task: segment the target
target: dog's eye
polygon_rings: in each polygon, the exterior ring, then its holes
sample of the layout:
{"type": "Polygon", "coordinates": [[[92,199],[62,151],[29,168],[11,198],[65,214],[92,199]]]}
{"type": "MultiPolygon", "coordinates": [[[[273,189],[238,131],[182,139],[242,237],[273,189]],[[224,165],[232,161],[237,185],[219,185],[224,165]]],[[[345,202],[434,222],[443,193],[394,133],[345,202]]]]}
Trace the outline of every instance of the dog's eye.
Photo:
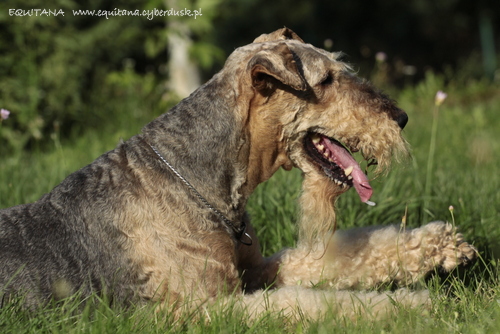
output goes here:
{"type": "Polygon", "coordinates": [[[323,79],[320,83],[322,86],[331,85],[333,82],[333,75],[329,72],[323,79]]]}

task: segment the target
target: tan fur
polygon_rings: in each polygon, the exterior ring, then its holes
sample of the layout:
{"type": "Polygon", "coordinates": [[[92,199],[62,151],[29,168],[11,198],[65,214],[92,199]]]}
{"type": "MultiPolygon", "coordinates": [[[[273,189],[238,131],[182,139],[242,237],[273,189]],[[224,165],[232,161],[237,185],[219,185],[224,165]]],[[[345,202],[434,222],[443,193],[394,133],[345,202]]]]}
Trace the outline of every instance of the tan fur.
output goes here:
{"type": "Polygon", "coordinates": [[[336,227],[335,204],[337,198],[343,192],[336,185],[331,182],[325,182],[324,177],[313,173],[312,175],[305,177],[302,186],[302,193],[300,197],[299,239],[304,247],[315,248],[314,244],[328,232],[335,231],[336,227]],[[316,200],[319,198],[323,200],[316,200]]]}
{"type": "Polygon", "coordinates": [[[282,285],[287,286],[293,285],[312,286],[322,285],[338,289],[363,289],[375,287],[385,283],[394,283],[402,285],[408,285],[418,282],[428,273],[439,266],[448,272],[464,261],[468,261],[476,256],[476,249],[465,242],[461,234],[456,233],[456,229],[447,223],[439,222],[432,222],[420,228],[407,230],[393,225],[383,227],[379,226],[340,231],[326,237],[324,242],[319,242],[316,250],[312,251],[308,248],[300,247],[285,251],[281,258],[281,265],[279,279],[282,285]]]}
{"type": "MultiPolygon", "coordinates": [[[[152,191],[139,196],[135,195],[124,198],[126,210],[117,213],[116,221],[126,236],[125,245],[129,252],[129,258],[140,267],[139,280],[147,283],[141,286],[139,293],[143,299],[162,299],[174,302],[179,300],[181,296],[189,296],[196,295],[200,301],[216,295],[224,289],[234,290],[239,284],[239,275],[236,266],[227,266],[236,261],[233,241],[227,239],[225,230],[202,230],[202,226],[196,230],[196,226],[189,224],[193,212],[197,212],[198,205],[187,199],[184,185],[173,186],[166,183],[162,177],[152,177],[151,170],[148,174],[140,175],[139,179],[150,184],[144,184],[137,188],[152,191]],[[172,210],[172,199],[157,190],[169,188],[169,195],[176,194],[176,210],[172,210]],[[164,221],[170,222],[167,226],[164,221]]],[[[205,219],[200,215],[199,220],[205,219]]]]}
{"type": "MultiPolygon", "coordinates": [[[[386,101],[367,84],[350,73],[349,66],[339,61],[340,54],[331,54],[304,43],[287,29],[257,38],[253,44],[236,50],[226,62],[225,69],[217,76],[237,73],[239,79],[226,84],[232,85],[238,100],[234,108],[241,127],[234,130],[242,133],[235,169],[239,175],[231,189],[232,205],[249,196],[258,185],[271,177],[278,168],[301,168],[304,178],[300,200],[299,239],[297,248],[283,251],[266,259],[262,257],[256,234],[246,217],[247,231],[254,243],[250,246],[239,244],[235,248],[223,231],[199,224],[193,225],[190,220],[204,221],[204,216],[194,217],[198,203],[189,202],[182,188],[177,189],[174,197],[152,203],[137,203],[132,211],[147,207],[149,212],[161,213],[161,217],[148,216],[138,217],[137,222],[147,220],[177,222],[172,226],[151,225],[148,233],[143,227],[129,234],[137,242],[131,247],[145,277],[150,275],[144,294],[153,299],[174,294],[173,300],[185,300],[188,295],[195,306],[215,298],[223,291],[229,292],[241,287],[252,293],[222,300],[226,303],[233,303],[256,317],[267,311],[282,311],[294,318],[299,314],[315,318],[330,310],[350,317],[360,314],[380,316],[394,309],[394,299],[409,307],[429,305],[428,293],[400,290],[394,293],[361,293],[336,290],[345,289],[373,288],[383,283],[394,282],[403,286],[414,282],[439,266],[449,270],[475,257],[475,250],[451,229],[432,225],[414,231],[400,232],[391,227],[332,233],[336,228],[335,201],[347,189],[337,185],[311,163],[302,147],[305,134],[311,129],[342,142],[352,150],[361,151],[365,159],[376,159],[378,163],[375,175],[387,169],[395,155],[408,155],[407,145],[396,122],[383,109],[386,101]],[[290,51],[291,47],[304,49],[305,54],[300,72],[290,51]],[[326,73],[332,73],[336,79],[330,88],[320,85],[326,73]],[[324,58],[307,58],[314,53],[324,58]],[[328,290],[311,290],[311,287],[321,287],[328,290]],[[164,258],[157,254],[170,254],[164,258]],[[247,70],[248,76],[240,75],[247,70]]],[[[215,202],[216,206],[224,212],[228,211],[228,204],[215,202]]],[[[198,185],[205,195],[211,191],[198,185]]]]}
{"type": "Polygon", "coordinates": [[[251,324],[265,313],[280,314],[288,318],[292,322],[310,319],[319,319],[329,314],[336,314],[340,319],[345,318],[355,321],[357,317],[374,320],[385,318],[389,315],[396,313],[400,308],[419,308],[423,311],[430,306],[429,292],[424,290],[415,292],[405,289],[401,289],[394,292],[380,293],[376,292],[338,291],[326,290],[322,291],[298,286],[290,286],[274,290],[257,292],[252,295],[241,297],[235,301],[231,300],[231,304],[245,311],[250,317],[246,320],[251,324]]]}
{"type": "Polygon", "coordinates": [[[349,66],[340,60],[341,53],[331,53],[305,43],[291,30],[284,28],[267,35],[261,35],[252,44],[236,49],[218,74],[169,111],[146,126],[143,131],[70,176],[51,192],[37,202],[4,210],[0,216],[0,241],[5,242],[0,259],[0,291],[30,291],[26,299],[31,306],[53,297],[63,298],[79,289],[87,293],[111,287],[116,299],[127,300],[156,301],[175,315],[219,301],[248,311],[254,319],[268,311],[282,312],[294,319],[301,315],[315,319],[330,311],[351,317],[359,314],[381,316],[394,310],[393,299],[411,307],[429,305],[428,293],[399,290],[393,293],[339,291],[343,289],[368,289],[392,282],[405,287],[438,268],[448,271],[473,259],[477,253],[449,224],[433,223],[416,230],[400,230],[394,226],[336,232],[335,201],[354,184],[340,166],[319,156],[311,134],[321,136],[330,146],[342,151],[335,142],[339,142],[352,152],[359,151],[359,159],[378,161],[375,176],[388,169],[394,157],[408,155],[407,145],[401,134],[408,117],[392,100],[355,75],[349,66]],[[299,168],[303,174],[297,248],[284,250],[267,258],[262,257],[257,236],[245,211],[248,198],[258,185],[271,177],[280,168],[299,168]],[[21,264],[27,264],[19,280],[10,280],[21,264]],[[19,233],[18,224],[28,230],[38,229],[39,233],[19,233]]]}

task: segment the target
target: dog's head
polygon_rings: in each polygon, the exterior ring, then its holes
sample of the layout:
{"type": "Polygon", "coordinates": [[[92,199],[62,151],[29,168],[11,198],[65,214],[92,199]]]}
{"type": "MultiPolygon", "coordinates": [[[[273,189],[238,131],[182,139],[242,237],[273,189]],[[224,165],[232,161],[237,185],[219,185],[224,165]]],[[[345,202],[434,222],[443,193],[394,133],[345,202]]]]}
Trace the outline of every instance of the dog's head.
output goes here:
{"type": "MultiPolygon", "coordinates": [[[[353,155],[357,151],[366,166],[377,165],[374,172],[378,173],[388,167],[395,152],[407,152],[405,140],[400,135],[409,118],[396,104],[366,81],[355,76],[349,65],[339,60],[341,53],[331,53],[305,43],[291,30],[284,28],[267,35],[261,35],[251,44],[235,51],[238,61],[244,60],[244,70],[253,91],[249,104],[248,122],[253,128],[253,145],[259,149],[252,154],[272,153],[273,164],[267,164],[272,169],[279,165],[287,168],[293,165],[302,170],[305,176],[301,210],[317,217],[325,214],[324,220],[333,221],[333,205],[336,197],[351,187],[355,188],[362,202],[367,202],[373,194],[369,179],[353,155]]],[[[263,161],[261,156],[252,161],[263,161]]]]}

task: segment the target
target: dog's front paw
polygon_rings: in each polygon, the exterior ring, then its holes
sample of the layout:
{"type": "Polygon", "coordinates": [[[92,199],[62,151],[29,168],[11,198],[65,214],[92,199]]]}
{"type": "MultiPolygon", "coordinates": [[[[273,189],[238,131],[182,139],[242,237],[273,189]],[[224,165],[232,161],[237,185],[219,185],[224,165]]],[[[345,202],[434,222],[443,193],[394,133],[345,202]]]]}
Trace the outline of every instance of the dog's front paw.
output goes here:
{"type": "Polygon", "coordinates": [[[455,227],[448,223],[440,222],[433,222],[426,225],[423,229],[428,233],[426,242],[429,247],[428,251],[433,253],[431,257],[435,265],[448,272],[459,266],[468,264],[475,260],[478,254],[477,249],[472,245],[464,241],[463,235],[461,233],[457,233],[455,227]]]}

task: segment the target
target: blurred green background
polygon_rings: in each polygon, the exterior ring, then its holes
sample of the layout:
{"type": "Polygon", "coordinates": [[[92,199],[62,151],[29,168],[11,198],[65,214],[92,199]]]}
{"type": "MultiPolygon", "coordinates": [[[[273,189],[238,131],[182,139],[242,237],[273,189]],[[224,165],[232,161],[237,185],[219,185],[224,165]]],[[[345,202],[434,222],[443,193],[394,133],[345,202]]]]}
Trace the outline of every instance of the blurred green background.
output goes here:
{"type": "Polygon", "coordinates": [[[500,2],[496,0],[373,0],[369,1],[301,0],[296,1],[232,0],[168,0],[126,1],[112,0],[73,1],[1,0],[0,5],[0,107],[11,111],[9,121],[4,121],[0,133],[0,155],[41,146],[55,138],[81,134],[85,129],[103,127],[112,123],[118,129],[127,113],[126,121],[150,119],[162,112],[197,85],[206,80],[222,67],[224,60],[236,47],[250,43],[257,36],[285,26],[290,27],[308,43],[334,51],[345,51],[345,60],[353,64],[360,75],[371,79],[379,86],[389,91],[417,84],[431,71],[462,82],[485,78],[491,82],[498,83],[496,46],[500,45],[500,2]],[[174,16],[160,17],[115,16],[101,17],[72,14],[78,10],[150,10],[155,9],[185,8],[202,11],[198,18],[174,16]],[[63,15],[45,15],[40,11],[24,16],[10,15],[13,9],[40,9],[57,13],[62,9],[63,15]],[[179,82],[183,78],[191,78],[184,89],[179,82]]]}
{"type": "MultiPolygon", "coordinates": [[[[382,332],[407,333],[409,328],[418,333],[497,333],[500,325],[500,172],[500,57],[500,0],[298,0],[293,2],[281,0],[152,0],[144,1],[0,0],[0,108],[11,111],[7,119],[0,119],[0,208],[37,200],[72,172],[91,162],[104,152],[114,148],[120,139],[127,139],[221,69],[226,58],[235,48],[252,42],[255,37],[287,25],[308,43],[334,51],[343,51],[356,72],[390,94],[409,115],[410,120],[403,133],[412,147],[412,161],[396,167],[386,176],[373,180],[375,208],[361,203],[355,191],[348,191],[337,203],[339,228],[399,223],[405,215],[408,226],[415,227],[433,220],[447,220],[458,226],[466,239],[480,250],[481,259],[466,274],[428,285],[434,297],[434,308],[429,314],[413,317],[411,313],[375,324],[370,320],[337,320],[341,325],[339,332],[382,332]],[[174,16],[166,17],[107,16],[75,15],[72,10],[151,10],[156,9],[202,9],[198,18],[174,16]],[[449,95],[443,104],[437,108],[434,99],[440,89],[449,95]],[[30,9],[62,10],[64,15],[41,14],[30,9]],[[9,9],[24,9],[27,16],[9,15],[9,9]]],[[[76,332],[157,333],[163,329],[149,313],[116,312],[108,308],[76,317],[71,307],[53,312],[23,313],[5,304],[0,309],[0,333],[65,333],[76,332]]],[[[280,171],[267,182],[259,186],[250,199],[247,207],[266,255],[295,244],[297,203],[301,180],[300,171],[280,171]]],[[[257,321],[249,331],[239,316],[225,315],[208,323],[192,322],[191,315],[186,318],[184,333],[260,332],[281,333],[287,329],[280,320],[269,317],[257,321]]],[[[311,332],[332,332],[331,322],[325,322],[325,326],[312,323],[311,332]]],[[[297,333],[308,332],[297,326],[297,333]]]]}

